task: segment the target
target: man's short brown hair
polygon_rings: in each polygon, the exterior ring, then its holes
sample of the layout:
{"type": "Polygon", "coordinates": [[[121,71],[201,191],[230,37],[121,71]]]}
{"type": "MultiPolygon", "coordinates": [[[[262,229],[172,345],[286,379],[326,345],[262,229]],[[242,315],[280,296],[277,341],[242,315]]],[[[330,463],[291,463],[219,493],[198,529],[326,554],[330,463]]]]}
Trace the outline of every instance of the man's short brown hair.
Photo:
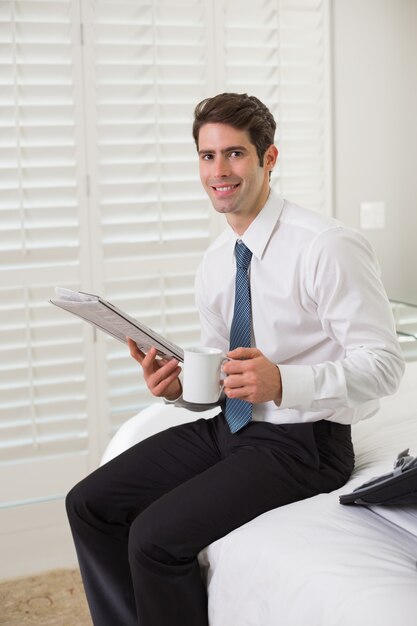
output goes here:
{"type": "Polygon", "coordinates": [[[193,137],[198,151],[198,140],[200,128],[206,123],[222,123],[247,132],[251,142],[256,148],[260,164],[262,168],[266,150],[274,143],[276,124],[273,116],[267,107],[257,98],[246,94],[224,93],[202,100],[196,107],[194,112],[193,137]]]}

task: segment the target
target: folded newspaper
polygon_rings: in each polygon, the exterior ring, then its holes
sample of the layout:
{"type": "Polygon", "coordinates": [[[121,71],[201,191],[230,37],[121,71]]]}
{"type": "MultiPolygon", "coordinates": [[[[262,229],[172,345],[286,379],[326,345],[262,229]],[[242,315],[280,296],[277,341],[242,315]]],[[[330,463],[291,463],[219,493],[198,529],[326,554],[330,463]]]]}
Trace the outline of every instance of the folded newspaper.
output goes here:
{"type": "Polygon", "coordinates": [[[74,291],[64,288],[56,287],[55,292],[55,297],[50,299],[51,303],[77,316],[122,342],[127,343],[127,337],[132,338],[143,352],[147,352],[151,347],[155,347],[161,357],[168,358],[174,357],[180,361],[184,359],[183,349],[162,336],[132,317],[128,315],[109,302],[96,295],[74,291]]]}

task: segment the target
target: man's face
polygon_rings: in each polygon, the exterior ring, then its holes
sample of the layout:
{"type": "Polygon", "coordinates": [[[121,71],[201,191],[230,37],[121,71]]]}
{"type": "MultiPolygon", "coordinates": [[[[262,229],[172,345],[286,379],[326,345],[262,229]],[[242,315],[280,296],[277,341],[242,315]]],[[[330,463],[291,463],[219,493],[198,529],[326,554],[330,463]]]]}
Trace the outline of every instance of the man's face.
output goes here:
{"type": "Polygon", "coordinates": [[[263,165],[260,166],[256,148],[251,142],[247,132],[222,123],[207,123],[200,128],[198,139],[198,144],[200,179],[214,207],[218,212],[226,214],[227,219],[232,227],[246,228],[261,210],[269,195],[269,173],[275,164],[277,157],[277,149],[272,144],[266,152],[263,165]]]}

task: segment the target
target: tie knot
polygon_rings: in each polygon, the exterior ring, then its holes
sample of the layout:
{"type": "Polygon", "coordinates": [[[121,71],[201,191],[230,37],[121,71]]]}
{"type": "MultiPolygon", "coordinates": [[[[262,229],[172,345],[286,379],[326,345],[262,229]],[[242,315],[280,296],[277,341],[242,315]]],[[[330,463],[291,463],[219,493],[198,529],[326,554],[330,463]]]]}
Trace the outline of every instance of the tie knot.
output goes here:
{"type": "Polygon", "coordinates": [[[237,267],[247,270],[251,261],[252,256],[252,252],[246,246],[242,241],[238,240],[235,247],[236,263],[237,267]]]}

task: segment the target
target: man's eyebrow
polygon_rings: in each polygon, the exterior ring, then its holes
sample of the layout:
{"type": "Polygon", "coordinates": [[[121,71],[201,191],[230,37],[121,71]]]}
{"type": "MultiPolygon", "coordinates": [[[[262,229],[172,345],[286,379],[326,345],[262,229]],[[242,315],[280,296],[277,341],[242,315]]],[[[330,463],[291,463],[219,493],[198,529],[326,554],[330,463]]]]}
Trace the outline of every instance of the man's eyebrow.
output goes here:
{"type": "MultiPolygon", "coordinates": [[[[247,152],[248,151],[246,147],[241,145],[236,145],[238,146],[230,146],[225,148],[220,151],[222,154],[230,152],[235,151],[247,152]]],[[[216,149],[205,148],[200,150],[199,149],[198,154],[201,155],[208,154],[212,154],[216,152],[216,149]]]]}

